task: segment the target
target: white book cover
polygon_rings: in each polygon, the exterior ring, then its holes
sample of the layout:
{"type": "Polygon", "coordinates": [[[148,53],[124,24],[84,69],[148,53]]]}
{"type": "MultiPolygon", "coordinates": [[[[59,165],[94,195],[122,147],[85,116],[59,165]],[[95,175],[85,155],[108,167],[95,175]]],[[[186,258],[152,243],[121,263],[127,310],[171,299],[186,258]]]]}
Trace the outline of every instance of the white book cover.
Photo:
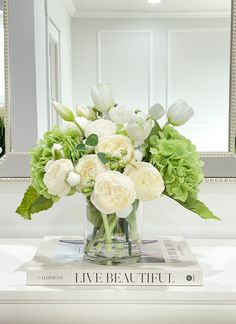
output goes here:
{"type": "Polygon", "coordinates": [[[135,286],[139,285],[150,286],[166,286],[177,285],[196,286],[203,285],[203,272],[199,264],[192,253],[185,240],[181,237],[161,237],[155,240],[144,240],[142,256],[140,262],[135,264],[110,266],[99,265],[88,262],[83,259],[83,241],[75,237],[45,237],[39,247],[32,261],[27,269],[27,285],[59,285],[94,286],[98,285],[121,286],[135,286]]]}

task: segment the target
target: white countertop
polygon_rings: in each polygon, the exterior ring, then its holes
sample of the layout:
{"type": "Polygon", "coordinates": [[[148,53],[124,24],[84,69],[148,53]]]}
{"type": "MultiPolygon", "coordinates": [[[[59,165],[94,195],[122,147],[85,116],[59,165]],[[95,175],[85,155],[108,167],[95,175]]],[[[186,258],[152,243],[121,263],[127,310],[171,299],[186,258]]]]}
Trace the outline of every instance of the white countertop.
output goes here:
{"type": "MultiPolygon", "coordinates": [[[[166,306],[175,308],[179,306],[186,308],[199,307],[205,308],[209,305],[209,309],[223,307],[234,311],[230,318],[235,320],[231,322],[236,324],[236,240],[188,240],[188,243],[204,270],[204,286],[200,287],[186,287],[182,286],[174,287],[103,287],[51,286],[26,286],[26,281],[25,268],[35,253],[40,240],[36,239],[1,239],[0,244],[0,306],[22,304],[26,305],[39,304],[51,305],[49,304],[98,305],[122,305],[127,307],[127,305],[154,305],[155,309],[166,306]]],[[[1,306],[0,308],[0,323],[9,324],[14,322],[1,322],[1,306]]],[[[218,323],[215,318],[214,322],[218,323]]],[[[207,323],[211,323],[208,319],[207,323]]]]}

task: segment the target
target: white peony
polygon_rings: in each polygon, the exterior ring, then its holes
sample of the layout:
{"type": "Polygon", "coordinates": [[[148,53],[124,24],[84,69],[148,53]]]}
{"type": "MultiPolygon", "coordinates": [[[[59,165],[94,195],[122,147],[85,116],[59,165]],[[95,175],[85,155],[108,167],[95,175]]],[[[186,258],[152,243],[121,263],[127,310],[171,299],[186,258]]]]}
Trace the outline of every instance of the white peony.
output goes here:
{"type": "Polygon", "coordinates": [[[80,159],[75,167],[75,171],[79,174],[81,178],[81,182],[77,188],[79,190],[83,188],[91,186],[91,181],[94,181],[97,176],[98,175],[105,172],[106,171],[106,167],[105,166],[94,153],[89,155],[85,155],[80,159]]]}
{"type": "Polygon", "coordinates": [[[97,153],[99,152],[108,153],[114,156],[121,156],[121,151],[125,151],[128,153],[124,156],[124,160],[128,162],[132,160],[134,153],[134,149],[131,141],[128,137],[121,134],[117,134],[110,136],[104,137],[99,140],[98,144],[95,149],[96,154],[97,153]]]}
{"type": "Polygon", "coordinates": [[[142,201],[152,200],[160,196],[165,189],[164,182],[159,172],[152,164],[145,162],[137,162],[133,161],[132,164],[127,166],[124,173],[126,175],[133,181],[136,191],[137,199],[144,200],[142,201]]]}
{"type": "Polygon", "coordinates": [[[109,84],[103,83],[98,83],[96,86],[92,87],[91,91],[91,95],[94,102],[94,104],[97,109],[98,110],[102,112],[106,112],[111,108],[114,106],[114,102],[112,92],[111,87],[109,84]]]}
{"type": "Polygon", "coordinates": [[[46,172],[44,176],[43,181],[47,188],[49,193],[53,195],[61,197],[66,196],[68,195],[71,189],[71,187],[66,181],[66,179],[68,175],[71,171],[74,171],[74,167],[72,163],[69,159],[61,159],[59,160],[53,161],[49,161],[49,162],[46,166],[45,170],[46,172]]]}
{"type": "Polygon", "coordinates": [[[143,143],[144,141],[149,135],[151,131],[153,126],[153,122],[151,119],[147,119],[147,116],[141,112],[137,112],[139,113],[133,115],[130,120],[127,126],[127,130],[129,135],[131,138],[139,143],[143,143]]]}
{"type": "Polygon", "coordinates": [[[95,182],[94,191],[91,197],[91,201],[98,210],[105,214],[119,213],[120,211],[128,209],[132,205],[136,198],[136,195],[134,185],[130,178],[123,174],[119,172],[115,171],[108,171],[102,174],[97,177],[95,182]]]}
{"type": "Polygon", "coordinates": [[[168,121],[171,125],[176,126],[180,126],[186,123],[194,114],[194,112],[192,108],[188,105],[186,101],[180,99],[172,104],[169,108],[167,114],[168,121]]]}
{"type": "Polygon", "coordinates": [[[117,105],[117,106],[112,108],[109,112],[109,116],[112,121],[117,123],[118,124],[123,124],[128,122],[131,117],[132,113],[132,110],[128,107],[124,105],[117,105]]]}
{"type": "Polygon", "coordinates": [[[115,134],[117,129],[116,124],[109,120],[102,119],[98,119],[89,123],[85,128],[85,136],[87,137],[92,134],[96,134],[99,138],[106,136],[109,136],[115,134]]]}

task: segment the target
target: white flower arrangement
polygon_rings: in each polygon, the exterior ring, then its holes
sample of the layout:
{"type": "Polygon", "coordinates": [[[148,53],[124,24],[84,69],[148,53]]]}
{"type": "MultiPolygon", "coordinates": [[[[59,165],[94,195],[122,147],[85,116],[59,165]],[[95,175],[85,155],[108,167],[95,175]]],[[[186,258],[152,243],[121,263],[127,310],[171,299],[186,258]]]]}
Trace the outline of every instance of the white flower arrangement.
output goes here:
{"type": "MultiPolygon", "coordinates": [[[[147,113],[136,111],[125,105],[115,103],[110,85],[101,83],[91,89],[91,93],[94,104],[93,108],[79,104],[76,109],[76,114],[69,108],[60,103],[52,102],[57,114],[66,122],[60,129],[56,128],[45,134],[44,138],[31,153],[32,186],[26,195],[32,195],[32,191],[36,196],[41,197],[40,206],[33,199],[26,209],[24,200],[16,211],[26,218],[31,218],[31,214],[48,208],[61,197],[79,192],[85,195],[97,210],[103,214],[115,214],[119,217],[128,217],[135,200],[146,201],[156,199],[163,194],[175,200],[183,206],[195,212],[203,218],[218,218],[201,202],[197,198],[198,187],[203,179],[202,164],[193,144],[187,139],[178,133],[172,126],[181,126],[194,115],[193,109],[183,100],[179,100],[171,105],[167,111],[158,103],[152,105],[147,113]],[[157,121],[166,115],[166,124],[161,127],[157,121]],[[45,206],[44,206],[41,199],[45,199],[45,206]]],[[[31,201],[28,196],[27,202],[31,201]]]]}

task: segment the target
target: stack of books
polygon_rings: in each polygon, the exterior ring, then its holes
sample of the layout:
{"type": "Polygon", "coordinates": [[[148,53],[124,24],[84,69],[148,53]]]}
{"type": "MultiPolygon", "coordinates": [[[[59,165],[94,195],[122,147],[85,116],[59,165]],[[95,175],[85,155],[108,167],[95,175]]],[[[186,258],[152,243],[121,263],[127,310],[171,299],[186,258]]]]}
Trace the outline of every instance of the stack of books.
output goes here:
{"type": "Polygon", "coordinates": [[[155,240],[144,240],[142,256],[140,262],[128,265],[123,264],[114,266],[109,266],[99,265],[87,262],[83,258],[83,241],[77,238],[71,237],[45,237],[38,249],[32,261],[27,268],[27,285],[52,285],[99,286],[173,286],[179,285],[190,286],[198,286],[203,285],[203,272],[199,264],[192,253],[185,240],[181,237],[161,237],[155,240]]]}

